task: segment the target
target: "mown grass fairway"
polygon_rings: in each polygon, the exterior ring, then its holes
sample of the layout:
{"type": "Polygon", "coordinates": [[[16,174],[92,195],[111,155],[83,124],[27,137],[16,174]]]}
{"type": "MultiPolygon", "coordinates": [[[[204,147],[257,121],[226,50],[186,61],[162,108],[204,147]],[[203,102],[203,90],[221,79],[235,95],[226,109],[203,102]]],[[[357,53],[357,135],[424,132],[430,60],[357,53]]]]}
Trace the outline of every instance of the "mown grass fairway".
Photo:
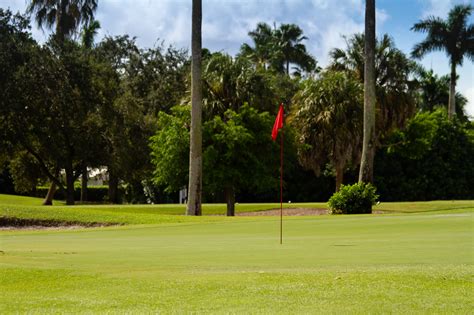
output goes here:
{"type": "MultiPolygon", "coordinates": [[[[181,223],[168,223],[75,230],[0,231],[0,313],[7,313],[158,313],[262,313],[266,314],[317,313],[472,313],[473,305],[473,252],[474,202],[464,202],[464,206],[457,210],[441,207],[432,211],[423,205],[422,213],[346,216],[286,217],[284,223],[284,245],[278,245],[278,219],[274,217],[206,217],[183,221],[181,216],[165,215],[181,223]]],[[[85,211],[84,207],[58,208],[71,213],[85,211]]],[[[12,213],[14,208],[4,205],[1,211],[12,213]]],[[[19,211],[26,215],[28,207],[18,206],[19,211]]]]}

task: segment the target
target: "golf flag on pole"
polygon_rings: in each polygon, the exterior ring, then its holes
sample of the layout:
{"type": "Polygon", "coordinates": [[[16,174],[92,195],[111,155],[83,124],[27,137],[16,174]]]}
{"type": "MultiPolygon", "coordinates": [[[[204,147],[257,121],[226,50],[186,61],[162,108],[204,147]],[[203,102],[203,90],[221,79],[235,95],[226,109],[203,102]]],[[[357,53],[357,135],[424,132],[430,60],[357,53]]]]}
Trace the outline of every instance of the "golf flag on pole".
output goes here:
{"type": "Polygon", "coordinates": [[[283,127],[284,111],[283,106],[284,105],[280,104],[279,110],[276,118],[274,124],[272,132],[272,137],[273,141],[275,141],[277,137],[278,131],[283,127]]]}
{"type": "MultiPolygon", "coordinates": [[[[282,239],[283,223],[282,225],[283,213],[282,205],[283,201],[283,129],[280,138],[280,244],[282,244],[282,239]]],[[[279,130],[283,128],[284,112],[283,104],[280,104],[278,113],[276,118],[274,124],[272,132],[272,140],[275,141],[277,137],[279,130]]]]}

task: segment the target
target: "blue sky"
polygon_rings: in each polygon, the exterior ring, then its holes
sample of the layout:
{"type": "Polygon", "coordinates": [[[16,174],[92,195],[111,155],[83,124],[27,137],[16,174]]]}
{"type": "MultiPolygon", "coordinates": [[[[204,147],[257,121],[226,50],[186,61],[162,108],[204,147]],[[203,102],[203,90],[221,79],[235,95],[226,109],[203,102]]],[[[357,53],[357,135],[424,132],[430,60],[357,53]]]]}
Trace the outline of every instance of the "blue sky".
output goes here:
{"type": "MultiPolygon", "coordinates": [[[[253,30],[259,21],[270,23],[295,23],[301,26],[309,39],[306,44],[311,53],[315,56],[322,67],[328,64],[328,53],[332,48],[345,46],[342,36],[364,31],[364,0],[203,0],[203,45],[214,51],[222,51],[235,54],[243,42],[248,41],[248,31],[253,30]]],[[[128,34],[137,37],[137,42],[143,47],[153,47],[159,40],[183,48],[189,48],[190,34],[191,0],[99,0],[99,7],[96,16],[103,26],[98,36],[128,34]]],[[[377,34],[388,33],[402,51],[409,53],[415,43],[423,39],[423,34],[411,32],[410,27],[420,19],[433,15],[445,18],[450,8],[456,3],[473,3],[468,0],[377,0],[377,34]]],[[[466,59],[463,66],[458,68],[459,75],[458,90],[469,99],[467,112],[474,117],[474,68],[472,62],[466,59]]],[[[449,74],[449,64],[445,54],[440,52],[427,55],[420,63],[441,75],[449,74]]],[[[23,12],[26,6],[27,0],[0,0],[0,7],[23,12]]],[[[32,33],[36,39],[43,41],[48,33],[34,28],[32,33]]],[[[472,16],[469,23],[474,23],[472,16]]]]}

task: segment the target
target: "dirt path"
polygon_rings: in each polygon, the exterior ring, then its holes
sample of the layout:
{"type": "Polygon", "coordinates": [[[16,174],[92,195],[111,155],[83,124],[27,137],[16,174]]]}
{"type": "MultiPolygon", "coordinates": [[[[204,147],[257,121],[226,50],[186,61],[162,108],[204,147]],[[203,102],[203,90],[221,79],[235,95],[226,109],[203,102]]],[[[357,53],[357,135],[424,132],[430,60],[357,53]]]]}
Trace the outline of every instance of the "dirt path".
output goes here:
{"type": "MultiPolygon", "coordinates": [[[[283,208],[283,216],[306,216],[323,215],[328,214],[328,210],[319,208],[283,208]]],[[[237,216],[280,216],[280,209],[270,209],[272,210],[267,210],[250,212],[246,212],[236,213],[237,216]]]]}

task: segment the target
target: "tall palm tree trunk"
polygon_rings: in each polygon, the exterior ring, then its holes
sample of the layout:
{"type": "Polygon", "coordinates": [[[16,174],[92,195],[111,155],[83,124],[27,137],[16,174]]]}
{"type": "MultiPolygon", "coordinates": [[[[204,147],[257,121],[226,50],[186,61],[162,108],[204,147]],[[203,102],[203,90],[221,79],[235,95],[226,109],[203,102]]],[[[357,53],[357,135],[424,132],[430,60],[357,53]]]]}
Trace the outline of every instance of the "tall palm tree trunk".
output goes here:
{"type": "Polygon", "coordinates": [[[362,155],[359,176],[359,182],[373,182],[373,167],[375,152],[375,105],[376,101],[375,84],[375,0],[366,0],[365,33],[365,57],[364,80],[364,118],[362,155]]]}
{"type": "Polygon", "coordinates": [[[202,90],[201,67],[201,59],[202,41],[201,37],[202,13],[202,0],[193,0],[192,5],[192,64],[191,83],[192,87],[191,92],[192,105],[191,114],[190,147],[189,183],[188,192],[189,190],[188,202],[186,212],[187,215],[201,215],[202,177],[202,129],[201,125],[202,117],[202,90]]]}
{"type": "Polygon", "coordinates": [[[452,119],[455,115],[456,111],[455,104],[455,100],[456,72],[456,64],[453,62],[451,62],[450,86],[449,94],[448,111],[448,115],[449,119],[452,119]]]}

